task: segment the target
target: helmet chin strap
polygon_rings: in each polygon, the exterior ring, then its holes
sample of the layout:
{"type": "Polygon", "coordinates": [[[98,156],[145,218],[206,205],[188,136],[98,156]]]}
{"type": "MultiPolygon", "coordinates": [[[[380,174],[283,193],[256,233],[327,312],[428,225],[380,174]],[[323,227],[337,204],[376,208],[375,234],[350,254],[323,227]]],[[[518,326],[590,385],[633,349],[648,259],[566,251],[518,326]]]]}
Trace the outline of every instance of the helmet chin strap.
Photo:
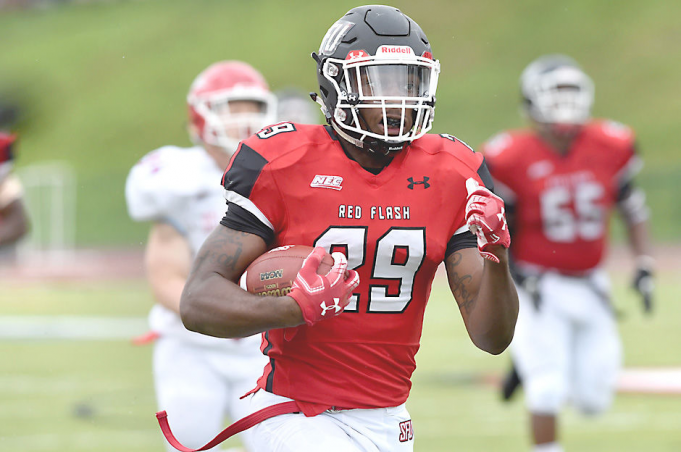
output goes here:
{"type": "Polygon", "coordinates": [[[342,138],[357,147],[363,149],[365,148],[364,144],[366,144],[361,140],[353,137],[341,129],[334,120],[331,120],[331,125],[335,132],[342,138]]]}
{"type": "Polygon", "coordinates": [[[332,119],[331,125],[334,130],[340,137],[359,148],[374,154],[379,154],[387,157],[391,151],[395,151],[403,149],[406,143],[401,143],[398,149],[390,149],[390,146],[386,143],[380,140],[375,139],[368,142],[353,137],[343,130],[332,119]]]}

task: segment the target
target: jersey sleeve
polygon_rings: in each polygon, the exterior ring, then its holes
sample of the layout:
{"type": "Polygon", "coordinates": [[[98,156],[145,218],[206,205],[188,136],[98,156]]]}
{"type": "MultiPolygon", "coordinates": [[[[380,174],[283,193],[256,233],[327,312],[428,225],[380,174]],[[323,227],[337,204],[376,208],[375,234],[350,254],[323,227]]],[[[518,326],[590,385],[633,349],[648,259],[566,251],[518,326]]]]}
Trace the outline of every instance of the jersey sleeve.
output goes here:
{"type": "Polygon", "coordinates": [[[612,150],[612,163],[615,167],[615,181],[617,192],[617,201],[618,207],[626,222],[630,224],[636,224],[649,219],[649,209],[646,203],[645,193],[639,188],[635,186],[634,179],[643,167],[643,163],[638,153],[635,135],[632,129],[618,122],[609,120],[598,123],[600,135],[609,143],[612,150]]]}
{"type": "Polygon", "coordinates": [[[616,168],[616,175],[617,183],[620,189],[625,187],[630,184],[643,167],[643,163],[637,151],[636,139],[633,130],[626,125],[613,121],[604,121],[599,124],[603,138],[609,141],[613,150],[612,161],[616,168]]]}
{"type": "MultiPolygon", "coordinates": [[[[455,154],[458,160],[461,164],[456,166],[461,176],[460,181],[462,186],[459,189],[462,196],[467,197],[467,190],[465,187],[465,181],[469,178],[473,178],[480,184],[493,191],[494,185],[483,155],[479,152],[475,152],[470,146],[460,140],[455,140],[465,147],[455,148],[455,154]]],[[[469,230],[465,222],[465,216],[462,216],[462,221],[453,233],[447,244],[445,254],[445,258],[457,251],[467,248],[473,248],[477,247],[477,238],[469,230]]],[[[443,136],[454,141],[451,135],[443,136]]]]}
{"type": "Polygon", "coordinates": [[[516,197],[516,193],[513,188],[513,170],[508,164],[509,159],[508,154],[513,142],[512,136],[507,131],[496,135],[485,142],[480,148],[481,153],[485,156],[486,168],[489,172],[494,187],[492,191],[503,199],[507,205],[513,204],[516,197]]]}
{"type": "Polygon", "coordinates": [[[242,143],[223,176],[222,181],[228,206],[226,213],[221,222],[225,226],[233,229],[258,235],[268,244],[272,242],[275,230],[280,227],[283,217],[283,203],[279,201],[280,197],[278,188],[267,159],[253,148],[248,141],[242,143]]]}
{"type": "Polygon", "coordinates": [[[129,216],[136,221],[164,221],[175,212],[183,210],[183,203],[204,184],[196,177],[191,177],[194,172],[190,171],[191,160],[183,149],[172,147],[166,147],[155,150],[146,155],[131,169],[126,180],[125,195],[129,216]]]}
{"type": "Polygon", "coordinates": [[[440,136],[452,142],[448,145],[459,162],[458,168],[464,178],[473,177],[480,184],[491,190],[495,187],[485,161],[484,155],[479,152],[475,152],[475,150],[463,141],[449,134],[441,134],[440,136]]]}
{"type": "Polygon", "coordinates": [[[11,171],[13,167],[14,156],[13,151],[13,145],[15,141],[16,137],[12,135],[0,133],[0,184],[8,176],[11,171]]]}

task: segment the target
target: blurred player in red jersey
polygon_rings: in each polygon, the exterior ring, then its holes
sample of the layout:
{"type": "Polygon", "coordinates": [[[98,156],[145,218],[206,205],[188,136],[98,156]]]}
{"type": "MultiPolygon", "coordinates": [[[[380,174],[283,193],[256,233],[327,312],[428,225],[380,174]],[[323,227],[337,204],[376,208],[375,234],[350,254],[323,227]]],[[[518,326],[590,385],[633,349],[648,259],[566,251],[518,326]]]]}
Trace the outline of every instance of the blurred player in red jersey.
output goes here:
{"type": "Polygon", "coordinates": [[[16,176],[11,173],[14,161],[13,148],[16,136],[0,132],[0,249],[16,242],[28,232],[29,224],[27,213],[22,199],[23,195],[23,190],[20,182],[16,176]]]}
{"type": "Polygon", "coordinates": [[[258,451],[413,451],[414,433],[406,406],[427,302],[438,265],[445,261],[450,286],[472,341],[481,349],[496,355],[506,349],[512,338],[518,309],[517,295],[509,272],[507,250],[510,240],[503,213],[503,202],[489,191],[490,178],[482,157],[452,135],[426,134],[432,126],[439,67],[421,27],[399,10],[386,6],[365,6],[352,9],[329,29],[313,57],[317,65],[321,106],[329,125],[313,125],[285,122],[269,127],[242,142],[223,178],[228,204],[226,215],[199,251],[181,299],[182,320],[189,329],[217,337],[239,337],[261,332],[269,363],[250,398],[254,411],[286,401],[297,406],[296,411],[268,418],[253,427],[258,451]],[[272,248],[293,243],[317,247],[302,266],[289,297],[257,297],[237,286],[240,275],[255,258],[272,248]],[[327,276],[315,275],[323,254],[332,252],[336,263],[327,276]]]}
{"type": "Polygon", "coordinates": [[[522,382],[531,419],[535,451],[551,452],[562,451],[557,438],[557,414],[568,400],[584,413],[600,413],[610,405],[621,363],[621,346],[609,297],[609,284],[602,263],[607,244],[609,219],[612,210],[619,210],[626,226],[632,251],[636,259],[636,271],[633,284],[642,296],[645,312],[651,311],[653,263],[647,225],[648,211],[642,191],[633,184],[633,176],[642,166],[635,150],[634,134],[628,127],[612,121],[591,119],[594,88],[591,80],[571,58],[561,55],[546,55],[532,62],[520,77],[525,112],[531,125],[531,129],[505,132],[489,140],[482,148],[498,193],[505,201],[513,242],[511,252],[514,275],[519,286],[520,310],[516,334],[510,349],[516,368],[506,379],[504,397],[508,399],[517,383],[522,382]]]}
{"type": "MultiPolygon", "coordinates": [[[[222,61],[211,65],[196,77],[190,88],[187,99],[190,135],[196,146],[188,148],[165,146],[147,154],[131,170],[126,183],[126,198],[130,215],[136,221],[152,222],[145,255],[147,275],[156,303],[148,317],[153,332],[149,337],[159,336],[155,342],[153,369],[158,405],[174,413],[177,436],[186,443],[195,446],[223,426],[226,415],[234,421],[248,413],[248,406],[240,397],[252,387],[252,381],[260,375],[267,361],[259,349],[260,336],[236,340],[214,338],[188,331],[183,327],[179,314],[181,292],[188,275],[192,260],[202,243],[223,215],[225,209],[224,190],[218,182],[239,142],[261,128],[275,121],[276,101],[263,76],[248,64],[238,61],[222,61]]],[[[245,432],[241,439],[248,450],[256,450],[251,447],[250,432],[245,432]]]]}

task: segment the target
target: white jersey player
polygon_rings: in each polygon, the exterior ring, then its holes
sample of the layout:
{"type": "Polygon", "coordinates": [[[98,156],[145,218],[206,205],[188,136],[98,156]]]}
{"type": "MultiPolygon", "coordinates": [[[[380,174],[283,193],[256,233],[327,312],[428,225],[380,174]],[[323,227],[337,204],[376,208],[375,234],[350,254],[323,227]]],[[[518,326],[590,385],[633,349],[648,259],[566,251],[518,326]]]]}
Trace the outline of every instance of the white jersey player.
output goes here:
{"type": "Polygon", "coordinates": [[[4,249],[14,244],[28,232],[29,226],[28,214],[24,205],[23,196],[23,189],[19,180],[12,172],[14,160],[13,147],[16,137],[0,131],[0,261],[3,261],[4,249]]]}
{"type": "MultiPolygon", "coordinates": [[[[147,154],[131,170],[126,183],[126,198],[130,216],[136,221],[153,222],[146,249],[145,266],[156,303],[149,315],[152,337],[156,338],[153,362],[155,388],[159,407],[173,413],[178,437],[189,446],[199,446],[201,441],[222,429],[227,420],[234,421],[248,414],[248,406],[239,398],[254,387],[267,361],[259,349],[261,340],[259,335],[241,339],[219,339],[191,332],[184,327],[179,315],[180,297],[192,260],[205,239],[224,215],[225,207],[224,191],[219,181],[238,142],[274,120],[276,102],[261,74],[245,63],[233,61],[215,63],[201,73],[192,84],[188,97],[190,133],[197,146],[190,148],[165,146],[147,154]]],[[[248,450],[253,450],[247,431],[240,438],[248,450]]]]}

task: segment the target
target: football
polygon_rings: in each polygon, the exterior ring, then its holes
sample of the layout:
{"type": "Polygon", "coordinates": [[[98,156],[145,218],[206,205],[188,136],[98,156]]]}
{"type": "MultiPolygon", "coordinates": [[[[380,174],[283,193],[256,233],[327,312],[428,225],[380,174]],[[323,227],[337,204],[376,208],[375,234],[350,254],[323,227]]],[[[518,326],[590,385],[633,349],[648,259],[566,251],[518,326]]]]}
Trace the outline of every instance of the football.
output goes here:
{"type": "MultiPolygon", "coordinates": [[[[251,293],[262,296],[284,296],[288,294],[305,258],[313,251],[313,247],[301,245],[288,245],[273,249],[255,259],[241,276],[240,283],[241,287],[251,293]]],[[[327,253],[323,258],[317,273],[326,275],[333,265],[334,261],[331,255],[327,253]]]]}

